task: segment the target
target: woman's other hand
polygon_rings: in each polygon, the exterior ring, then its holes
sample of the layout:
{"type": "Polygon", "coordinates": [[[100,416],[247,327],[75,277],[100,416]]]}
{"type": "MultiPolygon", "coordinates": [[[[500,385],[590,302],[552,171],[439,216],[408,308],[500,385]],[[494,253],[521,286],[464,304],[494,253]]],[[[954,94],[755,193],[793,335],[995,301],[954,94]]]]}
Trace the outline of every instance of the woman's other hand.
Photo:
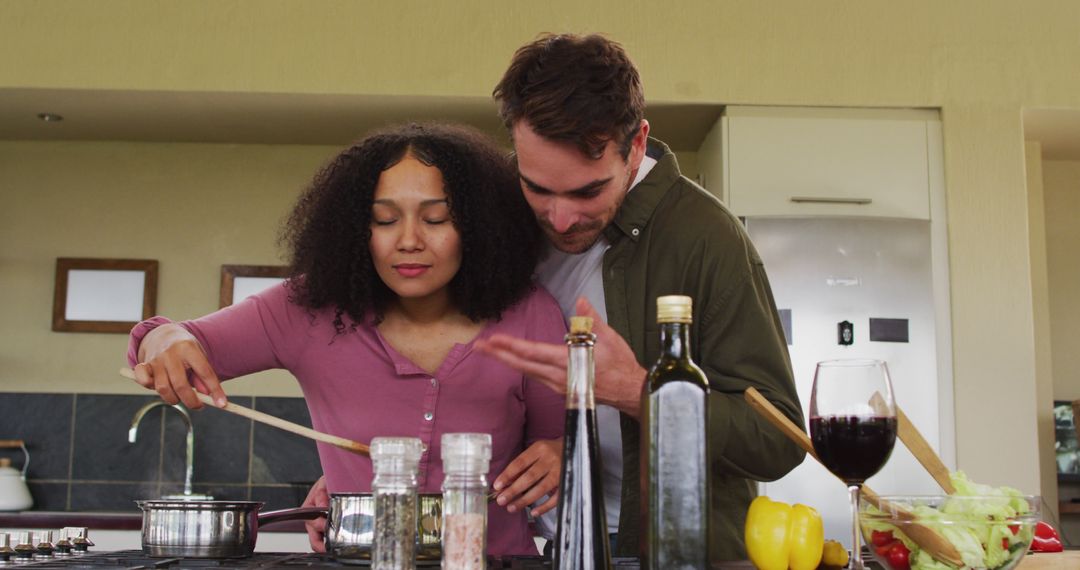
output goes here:
{"type": "MultiPolygon", "coordinates": [[[[313,520],[309,520],[305,521],[305,527],[309,537],[309,541],[313,552],[325,552],[325,543],[324,539],[325,533],[326,521],[326,517],[320,517],[313,520]]],[[[326,484],[325,476],[321,476],[312,487],[302,505],[302,507],[328,507],[329,503],[329,496],[326,484]]]]}
{"type": "Polygon", "coordinates": [[[494,481],[493,485],[498,494],[496,501],[500,506],[504,506],[512,513],[533,503],[548,495],[549,499],[532,510],[532,516],[538,516],[556,507],[558,503],[558,488],[560,481],[563,439],[540,440],[534,443],[513,460],[494,481]]]}
{"type": "Polygon", "coordinates": [[[191,409],[200,409],[203,405],[194,390],[210,395],[218,407],[224,407],[227,402],[226,393],[222,390],[220,381],[195,337],[180,325],[167,324],[150,331],[142,341],[139,348],[139,363],[134,369],[137,383],[149,389],[155,390],[166,403],[175,404],[179,402],[191,409]]]}

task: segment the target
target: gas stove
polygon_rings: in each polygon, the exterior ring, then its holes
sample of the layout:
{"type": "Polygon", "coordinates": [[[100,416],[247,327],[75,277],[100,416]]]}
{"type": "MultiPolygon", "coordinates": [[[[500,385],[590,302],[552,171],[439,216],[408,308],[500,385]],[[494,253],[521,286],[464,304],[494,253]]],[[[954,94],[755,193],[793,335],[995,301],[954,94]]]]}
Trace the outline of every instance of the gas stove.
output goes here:
{"type": "MultiPolygon", "coordinates": [[[[68,569],[91,570],[117,569],[128,570],[150,569],[231,570],[242,570],[276,568],[341,568],[356,567],[337,561],[328,555],[312,553],[254,553],[251,557],[236,559],[156,558],[147,557],[141,550],[130,550],[87,554],[62,558],[42,559],[17,566],[20,570],[68,569]]],[[[547,570],[551,568],[551,562],[538,556],[492,558],[488,559],[488,570],[547,570]]],[[[618,570],[640,570],[637,559],[615,558],[612,566],[618,570]]],[[[438,569],[438,563],[428,563],[418,562],[418,568],[438,569]]]]}
{"type": "MultiPolygon", "coordinates": [[[[330,555],[314,553],[274,553],[256,552],[250,557],[227,559],[188,558],[151,558],[141,550],[90,552],[93,545],[86,527],[66,527],[53,530],[0,530],[0,568],[14,568],[32,570],[59,569],[100,570],[168,569],[206,569],[229,570],[280,568],[346,568],[357,565],[340,562],[330,555]]],[[[513,556],[488,559],[487,570],[549,570],[551,561],[538,556],[513,556]]],[[[613,567],[617,570],[640,570],[639,561],[634,558],[613,558],[613,567]]],[[[439,566],[438,561],[418,561],[417,568],[436,570],[439,566]]],[[[369,566],[361,563],[360,568],[369,566]]]]}
{"type": "Polygon", "coordinates": [[[89,570],[122,569],[127,570],[163,568],[172,569],[215,569],[219,570],[281,568],[299,567],[308,568],[342,568],[347,566],[325,555],[292,553],[256,553],[249,557],[233,559],[173,558],[150,558],[142,550],[127,550],[125,551],[102,552],[64,558],[42,559],[17,567],[36,570],[53,569],[76,569],[89,570]]]}

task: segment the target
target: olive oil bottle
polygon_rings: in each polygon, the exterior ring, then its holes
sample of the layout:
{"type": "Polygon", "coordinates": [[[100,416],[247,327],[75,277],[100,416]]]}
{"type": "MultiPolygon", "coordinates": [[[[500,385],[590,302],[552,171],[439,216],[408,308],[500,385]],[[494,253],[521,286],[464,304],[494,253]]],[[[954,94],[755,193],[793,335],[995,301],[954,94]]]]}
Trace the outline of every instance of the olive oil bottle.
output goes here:
{"type": "Polygon", "coordinates": [[[657,320],[660,331],[660,357],[648,373],[642,396],[642,457],[647,463],[645,470],[644,509],[646,533],[646,566],[652,570],[707,569],[708,480],[707,475],[707,407],[708,383],[704,373],[692,360],[690,347],[691,297],[672,295],[657,298],[657,320]]]}
{"type": "Polygon", "coordinates": [[[594,371],[593,348],[596,337],[592,332],[592,318],[571,317],[570,332],[565,336],[569,349],[565,426],[556,541],[553,552],[554,568],[558,570],[605,570],[611,567],[611,561],[602,486],[602,470],[594,398],[594,371]]]}

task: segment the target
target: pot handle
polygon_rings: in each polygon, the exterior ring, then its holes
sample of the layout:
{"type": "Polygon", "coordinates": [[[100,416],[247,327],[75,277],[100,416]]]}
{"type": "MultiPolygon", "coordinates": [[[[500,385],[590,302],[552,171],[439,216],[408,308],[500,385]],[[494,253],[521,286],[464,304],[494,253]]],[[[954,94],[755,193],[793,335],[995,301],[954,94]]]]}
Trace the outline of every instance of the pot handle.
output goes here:
{"type": "Polygon", "coordinates": [[[30,459],[29,452],[25,444],[24,440],[0,440],[0,448],[17,448],[22,450],[25,456],[25,461],[21,473],[21,478],[25,481],[30,459]]]}
{"type": "Polygon", "coordinates": [[[327,516],[328,511],[328,507],[298,507],[300,508],[283,509],[259,514],[258,519],[260,527],[291,520],[311,520],[323,516],[327,516]]]}

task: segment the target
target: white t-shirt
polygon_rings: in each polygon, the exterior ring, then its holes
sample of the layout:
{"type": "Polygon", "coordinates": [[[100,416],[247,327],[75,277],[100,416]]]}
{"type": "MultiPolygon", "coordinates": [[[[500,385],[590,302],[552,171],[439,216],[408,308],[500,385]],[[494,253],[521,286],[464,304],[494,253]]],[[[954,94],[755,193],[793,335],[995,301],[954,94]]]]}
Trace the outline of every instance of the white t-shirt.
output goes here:
{"type": "MultiPolygon", "coordinates": [[[[578,254],[569,254],[558,251],[549,245],[547,255],[537,268],[538,280],[557,300],[566,319],[574,314],[576,301],[580,297],[585,296],[606,323],[606,307],[602,275],[603,255],[610,246],[602,234],[597,242],[585,252],[578,254]]],[[[606,515],[609,532],[617,532],[620,512],[623,465],[620,414],[616,408],[598,404],[596,412],[599,439],[604,476],[603,480],[606,515]]],[[[631,190],[646,176],[658,161],[645,155],[631,186],[631,190]]],[[[553,535],[557,522],[556,511],[552,510],[538,521],[542,533],[546,536],[549,531],[553,535]]]]}

